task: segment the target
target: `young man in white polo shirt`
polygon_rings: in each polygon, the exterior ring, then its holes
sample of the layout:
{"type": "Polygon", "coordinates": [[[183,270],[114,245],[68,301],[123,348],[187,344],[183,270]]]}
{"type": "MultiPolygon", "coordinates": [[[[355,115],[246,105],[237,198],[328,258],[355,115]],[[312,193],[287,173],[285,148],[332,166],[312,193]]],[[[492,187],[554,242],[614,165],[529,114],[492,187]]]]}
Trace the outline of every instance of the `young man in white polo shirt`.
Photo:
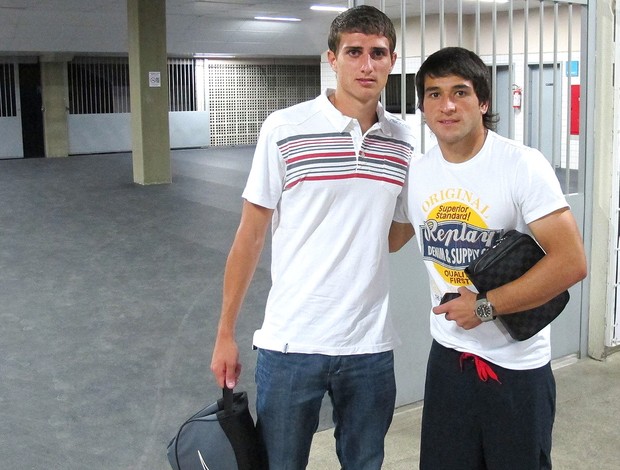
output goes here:
{"type": "Polygon", "coordinates": [[[378,99],[396,59],[393,22],[373,6],[358,6],[339,15],[330,26],[328,59],[337,76],[337,87],[312,100],[274,113],[263,123],[246,189],[240,225],[228,258],[224,279],[223,304],[211,368],[219,385],[231,388],[237,383],[241,367],[234,332],[236,320],[262,250],[268,225],[272,227],[272,283],[262,327],[255,333],[253,342],[258,351],[256,372],[257,390],[257,424],[271,470],[302,469],[307,465],[312,438],[318,426],[320,406],[325,393],[329,393],[334,409],[336,448],[342,469],[380,470],[384,454],[384,438],[392,418],[395,401],[395,384],[392,351],[398,341],[388,311],[388,233],[413,150],[413,135],[407,124],[383,111],[378,99]]]}

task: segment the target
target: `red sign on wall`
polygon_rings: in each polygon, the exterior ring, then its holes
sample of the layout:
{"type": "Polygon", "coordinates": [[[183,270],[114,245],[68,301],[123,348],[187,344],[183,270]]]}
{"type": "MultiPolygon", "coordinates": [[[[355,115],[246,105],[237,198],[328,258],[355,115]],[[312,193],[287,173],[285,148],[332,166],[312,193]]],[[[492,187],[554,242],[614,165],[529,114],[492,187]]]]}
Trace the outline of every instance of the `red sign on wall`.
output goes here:
{"type": "Polygon", "coordinates": [[[579,135],[579,126],[580,104],[580,84],[571,85],[571,104],[570,127],[570,135],[579,135]]]}

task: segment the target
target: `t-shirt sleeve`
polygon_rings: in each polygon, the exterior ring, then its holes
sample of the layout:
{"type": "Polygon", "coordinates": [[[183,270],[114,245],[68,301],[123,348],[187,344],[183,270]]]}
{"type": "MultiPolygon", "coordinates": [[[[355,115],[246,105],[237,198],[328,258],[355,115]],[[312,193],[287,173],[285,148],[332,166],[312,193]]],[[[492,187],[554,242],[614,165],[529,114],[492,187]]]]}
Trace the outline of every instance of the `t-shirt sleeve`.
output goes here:
{"type": "Polygon", "coordinates": [[[557,177],[553,169],[541,152],[535,149],[527,149],[529,150],[521,161],[518,167],[517,190],[518,200],[525,223],[528,224],[557,210],[569,206],[563,193],[557,177]]]}

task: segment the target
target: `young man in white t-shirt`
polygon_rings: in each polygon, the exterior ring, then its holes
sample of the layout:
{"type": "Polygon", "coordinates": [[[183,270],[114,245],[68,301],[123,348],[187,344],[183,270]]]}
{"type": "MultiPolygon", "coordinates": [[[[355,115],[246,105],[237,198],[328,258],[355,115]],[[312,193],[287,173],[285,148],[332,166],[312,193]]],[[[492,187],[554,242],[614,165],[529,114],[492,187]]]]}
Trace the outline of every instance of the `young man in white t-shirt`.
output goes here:
{"type": "Polygon", "coordinates": [[[343,469],[380,470],[384,454],[384,439],[393,415],[396,395],[392,349],[399,342],[388,312],[388,234],[413,150],[413,132],[403,121],[383,111],[378,99],[396,59],[394,27],[388,17],[372,6],[359,6],[342,13],[333,21],[328,42],[328,59],[337,76],[337,87],[308,102],[272,113],[262,126],[246,187],[240,225],[229,255],[224,276],[223,303],[211,368],[219,386],[235,387],[241,370],[234,332],[239,311],[259,259],[270,223],[272,232],[272,282],[262,326],[254,335],[253,344],[258,350],[256,372],[257,394],[257,427],[265,449],[269,470],[302,469],[307,465],[312,438],[318,426],[320,408],[325,392],[330,395],[334,411],[336,450],[343,469]]]}
{"type": "Polygon", "coordinates": [[[550,326],[528,340],[515,342],[496,317],[533,308],[553,298],[586,276],[586,262],[580,233],[552,168],[540,152],[498,135],[492,131],[494,117],[489,110],[491,95],[488,68],[475,53],[459,47],[449,47],[438,51],[427,58],[416,76],[419,107],[439,144],[411,163],[404,212],[397,216],[390,233],[390,250],[395,251],[417,232],[417,240],[429,275],[432,306],[430,325],[433,341],[428,362],[423,413],[420,470],[524,470],[551,469],[551,439],[555,408],[555,384],[550,365],[550,326]],[[532,234],[546,252],[546,256],[522,277],[497,289],[476,293],[463,269],[510,228],[532,234]],[[446,292],[458,292],[459,297],[446,303],[439,303],[446,292]]]}

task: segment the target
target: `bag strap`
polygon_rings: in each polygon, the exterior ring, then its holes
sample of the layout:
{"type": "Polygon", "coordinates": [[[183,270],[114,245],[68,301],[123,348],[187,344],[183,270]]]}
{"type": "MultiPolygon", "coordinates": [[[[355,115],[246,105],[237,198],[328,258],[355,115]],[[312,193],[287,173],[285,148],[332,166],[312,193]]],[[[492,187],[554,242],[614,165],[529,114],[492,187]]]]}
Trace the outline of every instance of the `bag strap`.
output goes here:
{"type": "Polygon", "coordinates": [[[223,407],[226,412],[229,413],[232,411],[233,405],[233,389],[229,389],[229,388],[225,386],[222,390],[223,394],[223,407]]]}
{"type": "MultiPolygon", "coordinates": [[[[232,412],[233,404],[233,389],[230,389],[225,386],[222,390],[223,396],[223,409],[228,413],[232,412]]],[[[180,466],[178,451],[178,443],[181,432],[186,425],[194,419],[194,417],[198,415],[204,411],[209,405],[204,408],[188,419],[181,425],[174,440],[175,440],[175,445],[174,454],[178,469],[180,466]]]]}

